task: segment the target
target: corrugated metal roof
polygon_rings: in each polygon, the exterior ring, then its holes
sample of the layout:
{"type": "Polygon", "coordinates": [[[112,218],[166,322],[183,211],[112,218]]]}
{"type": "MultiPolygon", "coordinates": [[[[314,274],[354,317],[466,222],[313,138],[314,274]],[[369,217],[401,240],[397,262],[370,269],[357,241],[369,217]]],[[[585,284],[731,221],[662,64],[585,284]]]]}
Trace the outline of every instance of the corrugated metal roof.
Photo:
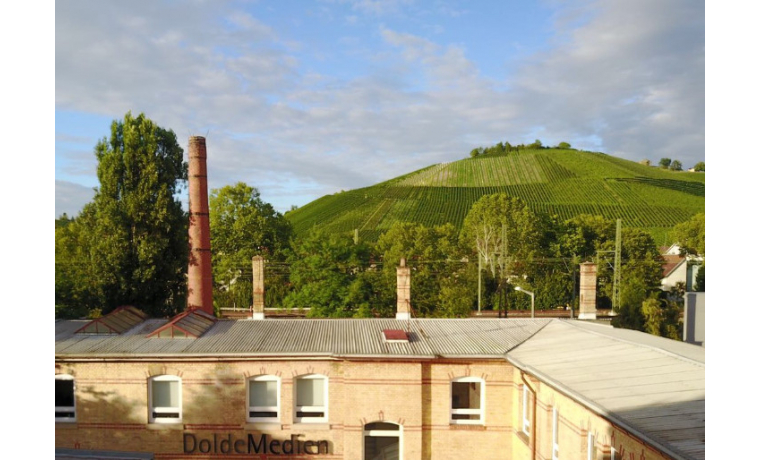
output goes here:
{"type": "Polygon", "coordinates": [[[86,336],[72,334],[72,321],[56,322],[56,355],[60,357],[72,356],[145,355],[171,354],[186,355],[297,356],[306,355],[381,357],[450,357],[501,358],[510,349],[528,338],[552,320],[546,319],[415,319],[411,320],[377,319],[280,319],[276,320],[219,320],[197,339],[171,339],[146,336],[167,324],[167,320],[149,320],[119,336],[86,336]],[[410,338],[408,342],[386,342],[381,332],[385,329],[405,330],[410,338]]]}
{"type": "Polygon", "coordinates": [[[703,459],[705,455],[705,348],[639,332],[574,321],[556,320],[514,349],[506,356],[509,361],[609,418],[615,423],[676,458],[703,459]]]}

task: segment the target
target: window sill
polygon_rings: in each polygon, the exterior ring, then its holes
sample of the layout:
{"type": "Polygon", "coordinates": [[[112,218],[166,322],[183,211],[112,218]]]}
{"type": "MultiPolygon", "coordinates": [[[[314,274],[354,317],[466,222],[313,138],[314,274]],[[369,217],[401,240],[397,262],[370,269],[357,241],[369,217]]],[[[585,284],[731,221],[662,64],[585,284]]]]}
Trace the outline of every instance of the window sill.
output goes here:
{"type": "Polygon", "coordinates": [[[147,429],[152,430],[183,430],[185,426],[181,420],[176,422],[168,423],[160,423],[150,422],[146,425],[147,429]]]}
{"type": "Polygon", "coordinates": [[[331,429],[329,423],[321,422],[314,423],[302,422],[297,422],[292,424],[292,430],[300,429],[301,430],[326,431],[331,429]]]}
{"type": "Polygon", "coordinates": [[[530,439],[529,435],[522,431],[519,431],[517,434],[518,439],[519,439],[527,445],[530,446],[530,439]]]}

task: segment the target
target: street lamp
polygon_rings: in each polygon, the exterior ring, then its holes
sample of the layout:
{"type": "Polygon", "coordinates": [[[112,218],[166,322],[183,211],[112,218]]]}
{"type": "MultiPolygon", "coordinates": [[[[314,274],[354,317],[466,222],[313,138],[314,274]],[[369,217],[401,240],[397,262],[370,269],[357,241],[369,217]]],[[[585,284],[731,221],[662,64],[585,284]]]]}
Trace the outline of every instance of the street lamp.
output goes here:
{"type": "Polygon", "coordinates": [[[518,286],[514,288],[517,291],[523,292],[531,297],[531,318],[535,318],[535,313],[534,300],[535,296],[534,292],[528,291],[518,286]]]}

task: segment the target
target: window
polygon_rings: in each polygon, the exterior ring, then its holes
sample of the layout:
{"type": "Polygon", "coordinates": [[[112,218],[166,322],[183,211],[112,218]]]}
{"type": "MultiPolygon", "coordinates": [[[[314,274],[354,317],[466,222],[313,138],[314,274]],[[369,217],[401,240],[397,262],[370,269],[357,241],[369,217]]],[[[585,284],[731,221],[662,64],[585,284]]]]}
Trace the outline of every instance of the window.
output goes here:
{"type": "Polygon", "coordinates": [[[588,432],[587,437],[587,460],[595,460],[596,456],[595,449],[595,441],[594,434],[590,432],[588,432]]]}
{"type": "Polygon", "coordinates": [[[298,422],[310,423],[327,422],[328,379],[325,376],[313,374],[300,377],[296,379],[296,388],[295,421],[298,422]]]}
{"type": "Polygon", "coordinates": [[[274,376],[266,375],[262,375],[248,379],[248,415],[247,417],[249,422],[275,422],[279,421],[280,405],[279,407],[280,379],[274,376]]]}
{"type": "Polygon", "coordinates": [[[470,377],[463,377],[451,381],[451,409],[450,422],[453,424],[484,424],[484,382],[482,379],[470,377]]]}
{"type": "Polygon", "coordinates": [[[522,431],[525,435],[530,436],[530,432],[531,424],[529,402],[530,404],[531,393],[527,385],[523,385],[522,410],[522,431]]]}
{"type": "Polygon", "coordinates": [[[558,423],[559,419],[558,410],[555,406],[553,409],[552,422],[552,460],[559,460],[558,432],[558,423]]]}
{"type": "Polygon", "coordinates": [[[149,382],[149,419],[150,423],[177,423],[181,421],[182,417],[182,412],[181,403],[182,399],[181,390],[181,380],[179,377],[168,375],[152,377],[149,382]]]}
{"type": "Polygon", "coordinates": [[[402,436],[402,427],[394,423],[386,422],[375,422],[364,425],[364,454],[363,458],[366,460],[402,460],[402,455],[401,442],[402,436]]]}
{"type": "Polygon", "coordinates": [[[69,375],[55,375],[55,421],[72,422],[76,420],[75,399],[75,391],[74,378],[69,375]]]}

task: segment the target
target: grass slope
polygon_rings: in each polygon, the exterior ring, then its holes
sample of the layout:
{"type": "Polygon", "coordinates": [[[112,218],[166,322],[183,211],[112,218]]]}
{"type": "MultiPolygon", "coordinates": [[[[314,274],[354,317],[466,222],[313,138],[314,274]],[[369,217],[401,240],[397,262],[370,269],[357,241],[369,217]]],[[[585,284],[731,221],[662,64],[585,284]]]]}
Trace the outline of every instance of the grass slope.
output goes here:
{"type": "Polygon", "coordinates": [[[703,173],[675,172],[645,165],[599,153],[571,150],[541,149],[482,156],[434,165],[376,185],[325,196],[286,214],[299,235],[314,229],[322,229],[333,232],[352,232],[357,228],[362,239],[372,241],[398,221],[416,222],[431,226],[450,223],[459,228],[473,203],[486,194],[503,193],[523,199],[534,211],[557,216],[563,220],[582,214],[597,214],[611,219],[622,218],[624,226],[642,228],[651,232],[659,244],[668,244],[667,232],[675,225],[704,210],[705,177],[703,173]]]}

